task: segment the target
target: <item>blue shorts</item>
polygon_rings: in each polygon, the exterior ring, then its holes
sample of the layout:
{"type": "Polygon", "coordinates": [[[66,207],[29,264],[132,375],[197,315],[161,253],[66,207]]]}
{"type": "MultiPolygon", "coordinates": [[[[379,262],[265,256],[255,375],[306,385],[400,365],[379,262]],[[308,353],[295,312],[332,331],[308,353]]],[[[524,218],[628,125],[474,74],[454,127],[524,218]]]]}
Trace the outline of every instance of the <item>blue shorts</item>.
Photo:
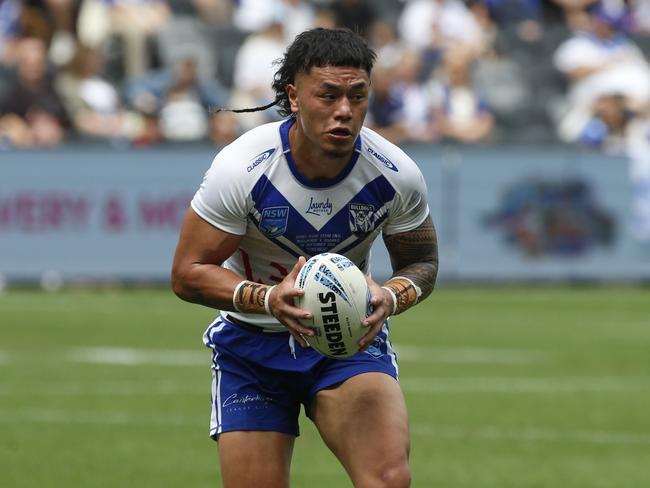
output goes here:
{"type": "Polygon", "coordinates": [[[216,439],[221,432],[245,430],[275,431],[299,436],[298,420],[301,403],[309,416],[309,406],[314,395],[319,391],[340,383],[353,376],[368,372],[382,372],[398,379],[397,357],[388,340],[388,321],[369,348],[348,358],[330,359],[310,348],[301,348],[287,331],[277,333],[247,330],[233,323],[225,317],[218,317],[208,328],[203,337],[205,345],[212,349],[213,376],[212,389],[212,410],[210,424],[210,436],[216,439]]]}

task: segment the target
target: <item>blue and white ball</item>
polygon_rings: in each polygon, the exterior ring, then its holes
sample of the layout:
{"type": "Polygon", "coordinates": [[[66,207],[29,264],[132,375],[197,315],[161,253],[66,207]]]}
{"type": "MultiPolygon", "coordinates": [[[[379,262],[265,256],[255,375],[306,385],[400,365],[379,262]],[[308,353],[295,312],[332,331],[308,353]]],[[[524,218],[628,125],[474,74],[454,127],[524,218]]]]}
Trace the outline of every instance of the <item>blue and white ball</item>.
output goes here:
{"type": "Polygon", "coordinates": [[[328,357],[341,358],[356,354],[359,350],[359,340],[368,332],[368,328],[361,325],[362,320],[370,314],[372,309],[370,302],[371,295],[364,273],[347,257],[334,253],[323,253],[314,256],[308,260],[301,270],[295,282],[295,287],[303,289],[304,293],[296,302],[297,306],[312,313],[314,319],[302,320],[303,325],[312,329],[316,335],[304,337],[311,347],[328,357]]]}

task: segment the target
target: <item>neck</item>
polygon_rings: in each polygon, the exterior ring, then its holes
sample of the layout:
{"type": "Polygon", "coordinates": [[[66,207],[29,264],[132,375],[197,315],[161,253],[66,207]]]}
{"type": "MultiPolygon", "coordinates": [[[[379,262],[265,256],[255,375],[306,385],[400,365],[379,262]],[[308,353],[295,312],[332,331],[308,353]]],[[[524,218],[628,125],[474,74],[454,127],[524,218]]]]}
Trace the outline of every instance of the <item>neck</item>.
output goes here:
{"type": "Polygon", "coordinates": [[[299,127],[299,123],[297,120],[289,130],[289,144],[296,167],[301,174],[309,180],[328,179],[333,179],[344,169],[352,156],[352,153],[347,154],[340,156],[325,152],[319,147],[315,145],[304,136],[299,127]]]}

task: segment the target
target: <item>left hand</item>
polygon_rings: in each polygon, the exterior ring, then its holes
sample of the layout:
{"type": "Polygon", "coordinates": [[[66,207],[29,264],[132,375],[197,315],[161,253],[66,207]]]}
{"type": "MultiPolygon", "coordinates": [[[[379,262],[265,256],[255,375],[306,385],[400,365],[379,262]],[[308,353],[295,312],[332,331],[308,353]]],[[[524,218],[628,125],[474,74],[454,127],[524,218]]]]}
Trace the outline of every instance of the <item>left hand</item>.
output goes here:
{"type": "Polygon", "coordinates": [[[371,295],[371,304],[373,308],[372,313],[367,318],[362,321],[362,326],[368,328],[368,331],[359,342],[361,352],[370,346],[381,329],[385,321],[389,316],[393,309],[393,299],[389,292],[373,281],[370,277],[366,275],[367,280],[371,295]]]}

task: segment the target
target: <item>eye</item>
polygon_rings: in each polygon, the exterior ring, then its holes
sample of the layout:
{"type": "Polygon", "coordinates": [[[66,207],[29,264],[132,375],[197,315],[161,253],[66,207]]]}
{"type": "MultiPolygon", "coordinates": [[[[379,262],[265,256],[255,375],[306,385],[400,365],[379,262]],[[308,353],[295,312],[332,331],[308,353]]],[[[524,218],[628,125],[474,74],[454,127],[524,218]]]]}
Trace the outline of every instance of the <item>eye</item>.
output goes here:
{"type": "Polygon", "coordinates": [[[327,100],[333,100],[336,98],[334,94],[332,93],[322,93],[320,96],[320,98],[327,100]]]}

